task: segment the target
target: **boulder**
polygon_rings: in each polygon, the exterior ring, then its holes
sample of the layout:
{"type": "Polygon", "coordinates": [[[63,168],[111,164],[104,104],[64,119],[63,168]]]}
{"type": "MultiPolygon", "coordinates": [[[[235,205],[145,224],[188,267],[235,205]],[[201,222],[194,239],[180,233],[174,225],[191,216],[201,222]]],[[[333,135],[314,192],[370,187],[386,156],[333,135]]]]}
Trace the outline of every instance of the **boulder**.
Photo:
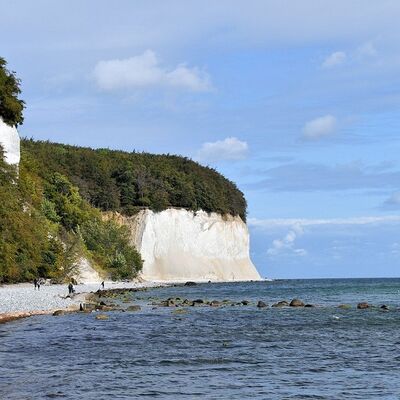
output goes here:
{"type": "Polygon", "coordinates": [[[211,301],[209,305],[215,307],[221,306],[222,303],[220,301],[214,300],[212,301],[211,301]]]}
{"type": "Polygon", "coordinates": [[[245,305],[249,305],[249,301],[245,300],[244,299],[241,303],[241,304],[247,306],[245,305]]]}
{"type": "Polygon", "coordinates": [[[380,308],[381,309],[385,311],[389,311],[389,306],[385,305],[381,305],[380,308]]]}
{"type": "Polygon", "coordinates": [[[290,303],[290,307],[303,307],[305,306],[304,302],[300,301],[302,300],[297,299],[293,299],[290,303]]]}
{"type": "Polygon", "coordinates": [[[134,312],[142,310],[140,309],[142,308],[138,305],[132,305],[128,307],[127,310],[127,311],[134,312]]]}
{"type": "Polygon", "coordinates": [[[54,311],[52,315],[54,316],[58,316],[65,315],[65,311],[63,310],[58,310],[54,311]]]}
{"type": "Polygon", "coordinates": [[[264,308],[269,306],[264,302],[260,300],[259,302],[258,300],[257,307],[260,308],[264,308]]]}
{"type": "Polygon", "coordinates": [[[107,320],[110,318],[105,314],[98,314],[100,315],[96,315],[95,319],[98,320],[107,320]]]}
{"type": "Polygon", "coordinates": [[[313,308],[316,306],[312,304],[305,304],[305,306],[303,307],[308,308],[313,308]]]}
{"type": "Polygon", "coordinates": [[[193,301],[193,303],[198,304],[203,304],[204,302],[205,301],[201,299],[197,299],[193,301]]]}
{"type": "Polygon", "coordinates": [[[362,303],[358,303],[357,308],[358,309],[366,309],[370,307],[368,303],[366,302],[360,302],[362,303]]]}
{"type": "Polygon", "coordinates": [[[289,303],[286,301],[280,301],[272,305],[272,307],[285,307],[289,306],[289,303]]]}
{"type": "Polygon", "coordinates": [[[351,305],[347,304],[340,304],[338,307],[338,308],[343,309],[350,309],[352,308],[351,305]]]}
{"type": "Polygon", "coordinates": [[[188,281],[183,285],[186,286],[196,286],[197,284],[197,283],[192,281],[188,281]]]}

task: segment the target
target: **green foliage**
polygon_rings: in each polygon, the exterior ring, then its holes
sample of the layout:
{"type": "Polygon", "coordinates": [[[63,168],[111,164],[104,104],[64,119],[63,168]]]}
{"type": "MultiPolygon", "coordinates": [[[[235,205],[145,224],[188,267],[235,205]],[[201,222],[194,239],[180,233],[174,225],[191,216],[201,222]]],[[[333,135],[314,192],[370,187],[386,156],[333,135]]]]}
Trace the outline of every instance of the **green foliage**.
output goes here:
{"type": "Polygon", "coordinates": [[[73,273],[78,259],[83,256],[90,258],[114,279],[126,279],[134,277],[142,267],[142,261],[139,254],[129,243],[128,231],[112,221],[103,221],[100,211],[92,206],[80,196],[78,188],[71,183],[68,178],[57,172],[49,172],[45,179],[37,174],[38,166],[34,159],[25,154],[17,179],[16,168],[4,163],[3,154],[0,146],[0,282],[14,282],[31,280],[36,277],[51,278],[56,281],[62,281],[73,273]]]}
{"type": "Polygon", "coordinates": [[[20,87],[20,80],[15,75],[15,73],[10,71],[6,68],[7,64],[5,60],[0,57],[0,116],[8,125],[17,125],[23,123],[23,116],[24,102],[17,98],[21,92],[20,87]]]}
{"type": "Polygon", "coordinates": [[[22,144],[25,153],[34,159],[38,166],[39,175],[48,180],[54,179],[48,176],[57,173],[65,177],[77,187],[81,196],[93,206],[105,211],[118,211],[124,214],[131,215],[141,208],[147,207],[159,212],[169,207],[187,208],[194,211],[202,209],[208,212],[216,212],[222,214],[239,215],[244,221],[246,217],[246,202],[242,193],[233,182],[228,180],[211,168],[204,167],[184,157],[143,153],[115,151],[104,149],[96,150],[46,142],[37,142],[30,140],[24,140],[22,144]]]}
{"type": "Polygon", "coordinates": [[[132,277],[136,271],[140,269],[142,265],[142,261],[139,254],[129,243],[129,233],[126,227],[120,226],[112,220],[104,221],[100,219],[91,219],[82,225],[81,229],[81,233],[87,248],[95,254],[96,261],[103,265],[110,272],[113,279],[127,279],[132,277]]]}

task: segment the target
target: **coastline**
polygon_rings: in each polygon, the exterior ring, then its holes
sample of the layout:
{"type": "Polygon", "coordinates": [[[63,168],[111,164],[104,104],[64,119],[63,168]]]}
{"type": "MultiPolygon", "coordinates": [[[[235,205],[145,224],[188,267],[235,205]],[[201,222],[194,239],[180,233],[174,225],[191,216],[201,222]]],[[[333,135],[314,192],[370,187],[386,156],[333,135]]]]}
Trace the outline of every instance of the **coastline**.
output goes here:
{"type": "MultiPolygon", "coordinates": [[[[32,283],[20,283],[0,286],[0,324],[32,316],[52,314],[56,311],[61,310],[66,313],[79,311],[80,304],[86,302],[91,295],[100,289],[100,283],[88,283],[75,285],[76,292],[72,297],[68,296],[68,289],[66,284],[46,285],[42,285],[39,291],[35,289],[32,283]]],[[[142,281],[135,280],[128,282],[115,282],[109,281],[105,282],[105,290],[138,289],[138,290],[165,286],[172,284],[171,282],[164,282],[142,281]]]]}

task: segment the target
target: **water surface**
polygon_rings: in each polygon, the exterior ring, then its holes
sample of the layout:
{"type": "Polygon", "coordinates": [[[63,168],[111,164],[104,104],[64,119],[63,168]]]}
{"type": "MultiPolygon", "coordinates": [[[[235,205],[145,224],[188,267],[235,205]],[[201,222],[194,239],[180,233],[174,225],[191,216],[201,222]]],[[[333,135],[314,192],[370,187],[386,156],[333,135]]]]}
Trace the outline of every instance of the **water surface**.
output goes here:
{"type": "Polygon", "coordinates": [[[109,321],[97,321],[94,314],[72,314],[61,317],[41,316],[18,321],[0,326],[0,398],[16,400],[50,398],[95,399],[132,399],[140,397],[167,399],[245,399],[400,399],[400,310],[400,279],[364,280],[287,280],[283,281],[225,284],[206,284],[193,287],[177,287],[132,293],[132,302],[143,306],[142,311],[136,313],[118,312],[109,313],[109,321]],[[177,315],[172,308],[154,308],[148,303],[170,297],[194,298],[241,301],[245,299],[251,301],[249,306],[205,307],[189,307],[187,313],[177,315]],[[258,299],[268,303],[298,297],[319,307],[309,309],[273,308],[258,310],[254,305],[258,299]],[[392,311],[384,312],[378,309],[364,310],[339,310],[337,304],[348,303],[354,306],[362,300],[377,305],[388,304],[392,311]]]}

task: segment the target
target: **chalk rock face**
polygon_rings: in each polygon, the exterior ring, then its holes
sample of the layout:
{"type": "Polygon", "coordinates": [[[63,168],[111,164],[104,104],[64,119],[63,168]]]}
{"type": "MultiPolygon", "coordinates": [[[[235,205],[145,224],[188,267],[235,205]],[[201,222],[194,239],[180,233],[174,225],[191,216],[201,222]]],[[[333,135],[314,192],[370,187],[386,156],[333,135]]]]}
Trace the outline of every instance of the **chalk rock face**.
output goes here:
{"type": "Polygon", "coordinates": [[[249,256],[249,235],[247,227],[240,217],[224,216],[214,213],[208,214],[203,211],[193,212],[181,209],[169,209],[156,213],[150,210],[143,210],[133,217],[116,216],[118,221],[128,226],[130,230],[132,242],[140,253],[144,262],[142,277],[147,280],[186,281],[184,280],[213,281],[256,280],[261,279],[249,256]]]}
{"type": "Polygon", "coordinates": [[[0,144],[3,148],[4,153],[5,157],[5,161],[9,164],[19,165],[20,160],[20,140],[19,135],[16,128],[5,123],[0,116],[0,144]]]}
{"type": "Polygon", "coordinates": [[[76,268],[76,272],[73,277],[78,283],[83,284],[91,284],[96,283],[100,284],[103,280],[99,273],[93,268],[90,262],[87,258],[83,257],[78,260],[75,266],[76,268]]]}

